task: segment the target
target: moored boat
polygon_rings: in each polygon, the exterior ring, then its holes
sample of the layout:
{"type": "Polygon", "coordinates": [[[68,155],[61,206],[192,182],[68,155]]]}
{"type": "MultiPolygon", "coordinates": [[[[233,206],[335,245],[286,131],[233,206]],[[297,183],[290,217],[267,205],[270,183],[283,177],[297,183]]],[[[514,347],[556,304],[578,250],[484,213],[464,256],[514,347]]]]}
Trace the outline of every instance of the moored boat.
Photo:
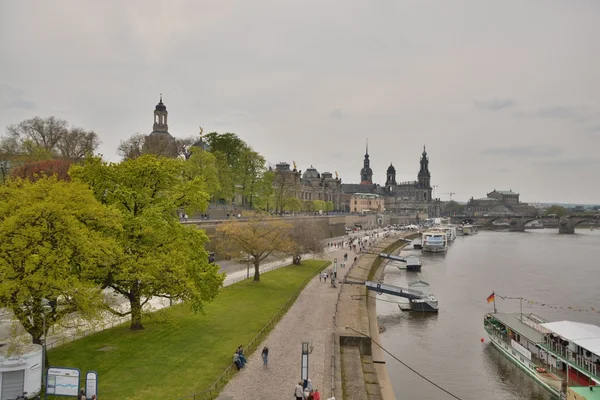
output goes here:
{"type": "Polygon", "coordinates": [[[422,238],[422,250],[425,252],[444,252],[447,250],[448,244],[447,236],[445,232],[435,231],[429,231],[423,233],[422,238]]]}
{"type": "Polygon", "coordinates": [[[600,327],[593,325],[569,321],[549,322],[534,314],[504,313],[487,313],[484,318],[484,327],[490,338],[493,345],[537,382],[559,398],[580,399],[600,399],[600,388],[595,388],[600,382],[600,327]]]}

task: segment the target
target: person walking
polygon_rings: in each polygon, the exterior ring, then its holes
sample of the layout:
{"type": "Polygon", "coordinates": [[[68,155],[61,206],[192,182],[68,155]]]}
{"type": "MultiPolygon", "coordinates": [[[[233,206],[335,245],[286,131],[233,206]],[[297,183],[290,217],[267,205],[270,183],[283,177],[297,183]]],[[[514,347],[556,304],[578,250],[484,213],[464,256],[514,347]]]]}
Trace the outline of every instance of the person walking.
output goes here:
{"type": "Polygon", "coordinates": [[[79,400],[87,400],[84,389],[81,389],[78,399],[79,400]]]}
{"type": "Polygon", "coordinates": [[[296,399],[297,400],[304,400],[303,397],[303,391],[302,381],[299,381],[294,390],[294,395],[296,399]]]}
{"type": "Polygon", "coordinates": [[[268,347],[265,346],[262,351],[262,356],[264,364],[265,365],[269,364],[268,363],[268,355],[269,351],[268,347]]]}

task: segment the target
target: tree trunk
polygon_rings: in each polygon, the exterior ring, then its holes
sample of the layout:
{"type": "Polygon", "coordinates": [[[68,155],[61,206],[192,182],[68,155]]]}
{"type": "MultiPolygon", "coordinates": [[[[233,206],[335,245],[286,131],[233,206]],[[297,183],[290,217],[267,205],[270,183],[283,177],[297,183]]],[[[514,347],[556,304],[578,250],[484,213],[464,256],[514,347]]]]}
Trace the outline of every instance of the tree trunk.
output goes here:
{"type": "Polygon", "coordinates": [[[144,328],[142,324],[142,313],[141,298],[138,292],[134,289],[131,293],[129,297],[131,310],[131,323],[130,330],[143,330],[144,328]]]}
{"type": "Polygon", "coordinates": [[[260,265],[260,261],[256,260],[256,256],[255,258],[254,265],[255,272],[253,281],[258,282],[260,281],[260,268],[259,270],[260,265]]]}

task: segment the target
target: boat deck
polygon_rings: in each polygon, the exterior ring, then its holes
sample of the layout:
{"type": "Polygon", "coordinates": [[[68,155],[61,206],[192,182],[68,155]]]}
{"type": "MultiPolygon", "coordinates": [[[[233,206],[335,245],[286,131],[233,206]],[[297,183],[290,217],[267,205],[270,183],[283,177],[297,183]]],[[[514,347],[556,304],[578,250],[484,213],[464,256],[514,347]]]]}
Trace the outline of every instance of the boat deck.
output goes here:
{"type": "Polygon", "coordinates": [[[494,318],[506,326],[510,328],[514,331],[518,333],[532,342],[537,343],[543,343],[543,335],[539,332],[525,324],[519,319],[521,314],[517,313],[490,313],[494,318]]]}

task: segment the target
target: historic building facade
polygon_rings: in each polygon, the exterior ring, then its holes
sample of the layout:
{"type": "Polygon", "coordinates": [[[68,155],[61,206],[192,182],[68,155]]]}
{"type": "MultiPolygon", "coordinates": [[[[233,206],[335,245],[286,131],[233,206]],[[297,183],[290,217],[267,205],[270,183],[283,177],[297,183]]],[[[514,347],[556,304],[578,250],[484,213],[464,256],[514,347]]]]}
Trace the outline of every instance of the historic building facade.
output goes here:
{"type": "Polygon", "coordinates": [[[286,191],[285,197],[295,197],[302,201],[311,201],[320,200],[326,202],[332,202],[334,205],[334,210],[338,211],[342,209],[342,202],[341,179],[329,172],[320,173],[312,165],[303,172],[297,169],[295,163],[292,170],[289,164],[285,162],[276,163],[275,171],[276,175],[275,182],[275,187],[279,186],[278,190],[286,191]]]}
{"type": "Polygon", "coordinates": [[[367,146],[362,168],[360,172],[361,184],[342,184],[342,190],[344,194],[344,210],[352,213],[352,202],[351,195],[356,194],[377,194],[383,198],[385,211],[406,215],[413,215],[418,212],[425,212],[431,217],[436,217],[440,215],[441,201],[432,198],[431,176],[429,169],[429,160],[425,146],[420,159],[420,166],[416,181],[397,182],[395,168],[392,164],[387,168],[385,186],[373,183],[373,173],[370,167],[370,159],[367,146]]]}
{"type": "Polygon", "coordinates": [[[383,212],[385,208],[384,200],[382,196],[375,194],[356,193],[356,194],[351,195],[350,201],[350,212],[358,213],[367,212],[383,212]]]}
{"type": "Polygon", "coordinates": [[[509,190],[497,190],[495,189],[491,192],[487,193],[486,197],[475,199],[472,197],[467,204],[465,210],[466,214],[472,216],[502,216],[521,215],[528,216],[537,214],[537,209],[531,206],[527,203],[523,203],[519,201],[519,194],[509,190]]]}

